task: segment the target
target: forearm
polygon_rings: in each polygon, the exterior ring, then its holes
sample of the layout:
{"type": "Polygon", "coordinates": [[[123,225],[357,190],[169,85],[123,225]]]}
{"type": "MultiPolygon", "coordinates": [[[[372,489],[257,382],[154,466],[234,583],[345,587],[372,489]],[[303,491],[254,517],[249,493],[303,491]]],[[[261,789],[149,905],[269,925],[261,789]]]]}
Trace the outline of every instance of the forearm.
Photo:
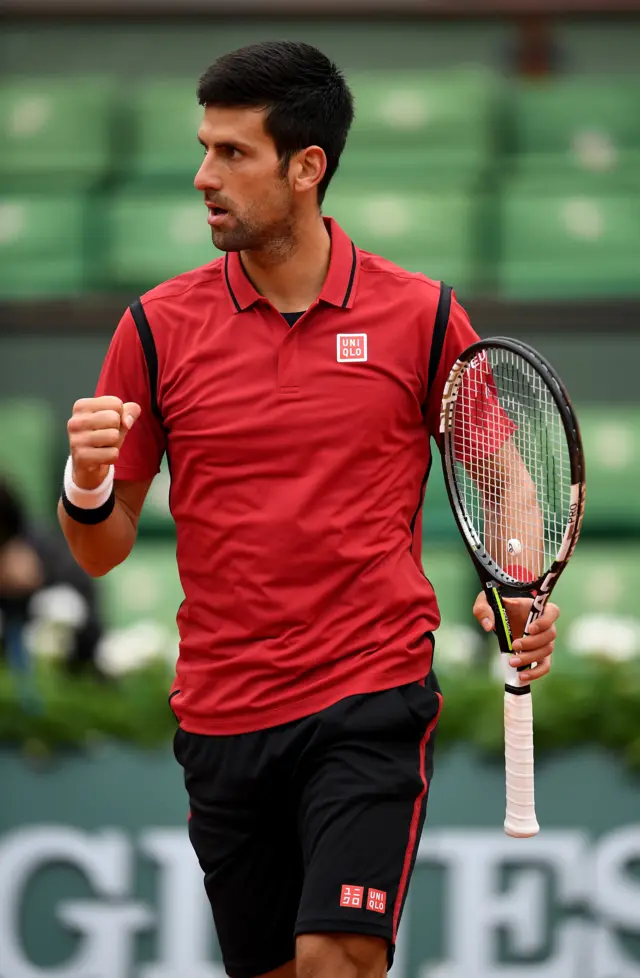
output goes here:
{"type": "Polygon", "coordinates": [[[71,552],[77,563],[92,577],[102,577],[127,558],[133,547],[136,537],[136,523],[120,500],[116,497],[114,508],[109,517],[101,523],[90,525],[77,522],[68,515],[60,500],[58,504],[58,518],[71,552]]]}
{"type": "Polygon", "coordinates": [[[544,526],[534,483],[518,452],[509,441],[496,454],[492,468],[492,477],[483,488],[482,497],[485,522],[485,538],[489,552],[503,569],[513,564],[527,570],[536,578],[544,569],[544,526]],[[517,540],[521,548],[520,553],[508,553],[508,540],[517,540]]]}

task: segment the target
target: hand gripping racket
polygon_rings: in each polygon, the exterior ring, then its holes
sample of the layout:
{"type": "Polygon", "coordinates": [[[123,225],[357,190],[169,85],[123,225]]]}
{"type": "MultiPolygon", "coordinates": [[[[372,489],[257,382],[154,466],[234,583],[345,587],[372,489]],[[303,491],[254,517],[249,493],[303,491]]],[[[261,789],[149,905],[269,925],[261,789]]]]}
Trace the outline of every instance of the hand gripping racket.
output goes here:
{"type": "Polygon", "coordinates": [[[499,337],[473,343],[453,365],[444,390],[440,427],[443,438],[442,458],[446,485],[454,516],[492,606],[505,675],[504,719],[505,723],[506,803],[505,832],[512,837],[530,837],[539,831],[534,801],[532,690],[526,678],[527,665],[515,670],[508,665],[512,650],[511,631],[503,597],[531,597],[532,603],[524,635],[541,613],[577,542],[582,519],[585,491],[585,467],[579,427],[566,391],[551,365],[531,347],[511,339],[499,337]]]}

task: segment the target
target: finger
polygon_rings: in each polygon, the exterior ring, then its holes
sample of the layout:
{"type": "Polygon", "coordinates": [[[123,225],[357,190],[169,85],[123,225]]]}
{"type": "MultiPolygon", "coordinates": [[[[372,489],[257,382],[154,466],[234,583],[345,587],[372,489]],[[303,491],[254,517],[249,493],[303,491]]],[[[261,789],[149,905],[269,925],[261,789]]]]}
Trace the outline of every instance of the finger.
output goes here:
{"type": "Polygon", "coordinates": [[[123,405],[122,414],[123,423],[126,429],[129,430],[140,416],[141,412],[141,408],[140,405],[134,402],[128,402],[123,405]]]}
{"type": "Polygon", "coordinates": [[[526,652],[536,650],[553,642],[557,636],[556,626],[553,623],[550,628],[542,632],[519,638],[513,642],[513,647],[514,651],[519,652],[523,651],[526,652]]]}
{"type": "Polygon", "coordinates": [[[537,679],[541,678],[549,673],[551,668],[551,658],[546,658],[535,666],[535,668],[525,670],[520,674],[522,682],[526,683],[535,681],[537,679]]]}
{"type": "Polygon", "coordinates": [[[71,452],[75,459],[77,455],[78,451],[84,448],[100,448],[118,446],[120,439],[120,430],[115,428],[94,429],[83,430],[73,433],[71,441],[71,452]]]}
{"type": "Polygon", "coordinates": [[[551,643],[532,652],[521,653],[511,656],[509,661],[511,666],[515,668],[521,665],[529,665],[534,662],[540,662],[552,655],[554,644],[552,641],[551,643]]]}
{"type": "Polygon", "coordinates": [[[484,592],[480,592],[473,606],[473,612],[474,616],[486,632],[491,631],[494,627],[495,622],[493,612],[484,592]]]}
{"type": "Polygon", "coordinates": [[[119,455],[119,450],[118,446],[108,447],[81,446],[73,452],[73,461],[74,469],[79,468],[102,465],[109,465],[115,463],[119,455]]]}
{"type": "Polygon", "coordinates": [[[83,412],[75,414],[69,419],[67,427],[70,434],[77,431],[105,429],[111,428],[119,431],[122,419],[120,414],[114,410],[102,410],[97,412],[83,412]]]}
{"type": "Polygon", "coordinates": [[[73,413],[94,413],[104,410],[112,410],[117,412],[120,417],[122,414],[123,402],[119,397],[105,395],[100,397],[88,398],[83,398],[76,401],[73,407],[73,413]]]}
{"type": "Polygon", "coordinates": [[[553,626],[554,622],[560,617],[560,610],[558,606],[554,604],[546,605],[545,610],[541,616],[533,622],[529,629],[529,634],[535,634],[546,630],[553,626]]]}

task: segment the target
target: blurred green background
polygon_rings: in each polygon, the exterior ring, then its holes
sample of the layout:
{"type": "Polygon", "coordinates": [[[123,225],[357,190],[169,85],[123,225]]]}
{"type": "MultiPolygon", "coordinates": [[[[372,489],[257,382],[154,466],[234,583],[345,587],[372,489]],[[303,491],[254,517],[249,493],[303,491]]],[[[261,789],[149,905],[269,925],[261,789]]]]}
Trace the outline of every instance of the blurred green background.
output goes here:
{"type": "MultiPolygon", "coordinates": [[[[494,641],[481,635],[470,614],[478,582],[450,515],[438,464],[434,464],[425,502],[423,550],[425,572],[436,588],[442,612],[436,659],[446,703],[440,728],[436,783],[393,973],[403,978],[626,978],[640,975],[640,720],[640,328],[640,4],[633,0],[429,0],[427,13],[410,0],[308,0],[304,6],[284,0],[7,0],[0,42],[0,468],[24,495],[32,519],[56,532],[55,509],[67,451],[66,422],[76,398],[91,395],[112,333],[126,305],[160,280],[216,258],[193,178],[202,154],[195,137],[201,111],[194,96],[197,77],[220,53],[266,37],[302,39],[321,48],[342,66],[357,97],[357,119],[345,154],[324,206],[363,247],[454,286],[480,335],[514,335],[534,345],[555,364],[575,402],[585,442],[588,490],[583,536],[556,593],[562,612],[552,675],[535,689],[538,806],[543,832],[528,844],[503,837],[502,700],[494,641]]],[[[97,582],[106,631],[98,656],[107,681],[69,677],[57,667],[64,642],[60,621],[41,622],[32,637],[43,709],[29,713],[7,668],[0,674],[0,954],[0,978],[222,978],[222,969],[186,828],[186,802],[168,745],[175,723],[165,701],[177,650],[176,611],[183,596],[177,575],[166,465],[150,490],[134,551],[125,563],[97,582]]]]}
{"type": "MultiPolygon", "coordinates": [[[[361,247],[454,285],[480,334],[513,333],[534,344],[556,364],[578,408],[587,450],[589,489],[584,534],[570,575],[559,586],[564,621],[557,659],[603,642],[634,655],[640,651],[640,624],[634,599],[640,572],[640,408],[638,396],[640,281],[640,21],[612,16],[597,20],[438,19],[174,20],[12,20],[0,40],[0,311],[1,466],[21,482],[37,518],[52,521],[65,451],[65,420],[76,397],[91,393],[109,337],[123,309],[141,290],[215,257],[193,178],[201,153],[195,137],[201,111],[194,94],[195,80],[205,66],[226,50],[261,38],[291,37],[315,43],[341,64],[356,95],[356,123],[323,210],[338,219],[361,247]],[[586,619],[603,627],[580,629],[586,619]]],[[[131,559],[101,583],[109,623],[121,627],[145,618],[171,626],[180,595],[173,559],[173,528],[167,507],[168,475],[165,471],[154,486],[142,520],[139,542],[131,559]]],[[[449,513],[437,465],[426,498],[424,526],[425,569],[439,591],[444,620],[440,646],[455,650],[470,622],[469,598],[476,584],[449,513]]]]}

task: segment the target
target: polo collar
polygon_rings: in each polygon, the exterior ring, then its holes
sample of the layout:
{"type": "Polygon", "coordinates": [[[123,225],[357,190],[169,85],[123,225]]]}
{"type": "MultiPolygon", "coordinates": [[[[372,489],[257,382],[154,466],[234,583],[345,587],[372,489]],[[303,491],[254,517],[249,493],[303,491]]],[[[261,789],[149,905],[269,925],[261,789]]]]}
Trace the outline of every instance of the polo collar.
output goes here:
{"type": "MultiPolygon", "coordinates": [[[[351,308],[354,300],[359,259],[357,248],[333,218],[323,218],[331,238],[331,253],[329,269],[318,299],[339,308],[351,308]]],[[[239,252],[228,252],[224,259],[224,274],[228,291],[236,312],[241,312],[262,298],[251,282],[243,266],[239,252]]]]}

